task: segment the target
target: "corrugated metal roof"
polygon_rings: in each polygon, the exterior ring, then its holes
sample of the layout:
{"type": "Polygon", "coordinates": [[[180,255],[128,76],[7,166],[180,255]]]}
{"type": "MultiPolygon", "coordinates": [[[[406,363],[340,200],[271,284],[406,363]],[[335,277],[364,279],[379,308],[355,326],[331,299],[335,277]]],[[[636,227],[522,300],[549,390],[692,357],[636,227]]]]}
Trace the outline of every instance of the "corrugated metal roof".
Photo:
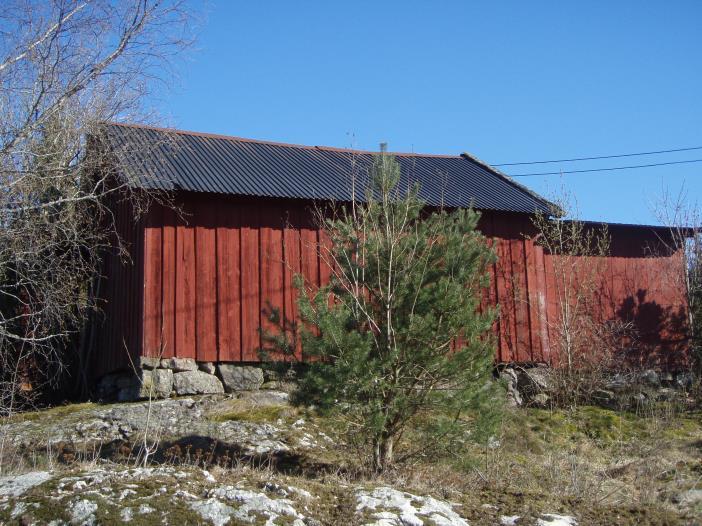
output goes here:
{"type": "MultiPolygon", "coordinates": [[[[117,158],[120,172],[131,186],[145,189],[180,190],[252,196],[350,201],[354,181],[358,193],[364,187],[373,153],[324,147],[293,145],[133,125],[110,124],[105,127],[108,141],[117,158]]],[[[497,170],[467,154],[456,156],[410,154],[394,154],[401,167],[401,185],[420,184],[419,196],[429,204],[530,213],[537,211],[548,213],[552,210],[548,201],[515,182],[497,170]]]]}

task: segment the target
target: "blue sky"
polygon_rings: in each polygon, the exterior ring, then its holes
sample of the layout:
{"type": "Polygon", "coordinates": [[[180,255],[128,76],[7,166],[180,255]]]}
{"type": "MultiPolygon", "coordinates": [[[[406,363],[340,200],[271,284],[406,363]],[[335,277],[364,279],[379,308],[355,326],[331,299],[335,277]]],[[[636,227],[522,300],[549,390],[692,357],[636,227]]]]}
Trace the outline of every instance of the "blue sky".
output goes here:
{"type": "MultiPolygon", "coordinates": [[[[194,0],[190,3],[200,19],[200,35],[196,47],[176,63],[181,83],[157,102],[168,124],[186,129],[305,144],[376,149],[382,140],[394,151],[455,154],[466,151],[491,163],[553,159],[702,146],[702,1],[527,1],[482,2],[462,1],[238,1],[210,0],[206,5],[194,0]]],[[[536,191],[547,195],[564,184],[576,196],[582,218],[620,222],[656,222],[650,206],[664,188],[677,193],[684,184],[690,201],[702,201],[702,163],[634,170],[518,179],[536,191]]],[[[598,161],[504,168],[507,173],[580,169],[702,158],[702,150],[673,154],[598,161]]]]}

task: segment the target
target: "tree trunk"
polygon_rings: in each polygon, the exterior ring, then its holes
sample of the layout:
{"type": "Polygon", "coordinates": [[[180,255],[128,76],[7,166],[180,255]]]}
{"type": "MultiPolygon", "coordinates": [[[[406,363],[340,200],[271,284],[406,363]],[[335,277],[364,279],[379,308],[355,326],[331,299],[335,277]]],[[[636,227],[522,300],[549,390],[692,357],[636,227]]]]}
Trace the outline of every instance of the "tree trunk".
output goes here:
{"type": "Polygon", "coordinates": [[[394,457],[394,437],[383,434],[374,441],[374,470],[379,473],[383,471],[393,463],[394,457]]]}

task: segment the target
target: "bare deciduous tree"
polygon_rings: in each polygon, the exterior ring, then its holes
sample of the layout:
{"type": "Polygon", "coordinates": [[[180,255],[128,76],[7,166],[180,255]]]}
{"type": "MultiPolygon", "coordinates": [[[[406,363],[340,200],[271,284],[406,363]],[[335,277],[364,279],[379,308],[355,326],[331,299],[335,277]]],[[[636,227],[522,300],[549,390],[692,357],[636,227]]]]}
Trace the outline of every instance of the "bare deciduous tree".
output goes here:
{"type": "Polygon", "coordinates": [[[171,77],[170,61],[188,45],[189,19],[182,0],[53,0],[47,1],[9,0],[0,7],[0,271],[0,416],[9,414],[24,395],[37,392],[38,383],[53,381],[64,365],[67,347],[76,347],[80,330],[88,312],[94,307],[90,283],[99,271],[100,252],[114,237],[107,199],[131,198],[127,183],[113,177],[97,148],[90,148],[105,122],[116,120],[143,121],[153,118],[143,103],[154,84],[171,77]],[[30,368],[44,377],[33,376],[31,385],[26,374],[30,368]]]}
{"type": "Polygon", "coordinates": [[[590,400],[594,393],[603,387],[608,375],[613,370],[616,352],[624,339],[634,337],[631,327],[615,320],[602,319],[601,314],[602,293],[608,288],[604,282],[606,259],[610,252],[610,236],[606,225],[589,224],[577,219],[577,208],[572,197],[563,189],[552,201],[555,206],[552,219],[543,214],[536,214],[533,220],[537,233],[535,240],[549,255],[552,265],[550,269],[555,305],[556,317],[548,320],[549,330],[556,353],[554,373],[556,402],[565,405],[571,405],[590,400]]]}
{"type": "Polygon", "coordinates": [[[687,320],[691,366],[698,377],[702,376],[702,216],[698,203],[689,201],[684,185],[677,194],[673,194],[667,189],[663,189],[652,208],[657,220],[669,229],[669,235],[659,238],[667,252],[673,254],[681,254],[680,258],[673,259],[678,263],[663,279],[683,293],[687,303],[687,320]]]}

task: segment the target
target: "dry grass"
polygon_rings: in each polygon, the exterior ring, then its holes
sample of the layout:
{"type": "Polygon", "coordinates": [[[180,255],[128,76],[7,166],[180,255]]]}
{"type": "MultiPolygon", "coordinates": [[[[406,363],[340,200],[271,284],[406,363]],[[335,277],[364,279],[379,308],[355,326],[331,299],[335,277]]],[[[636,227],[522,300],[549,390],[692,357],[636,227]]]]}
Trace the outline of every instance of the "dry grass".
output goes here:
{"type": "MultiPolygon", "coordinates": [[[[679,407],[668,404],[652,405],[639,415],[580,405],[573,410],[510,409],[505,414],[497,434],[488,444],[466,443],[442,457],[422,458],[399,466],[379,476],[370,474],[358,452],[342,440],[339,420],[332,417],[320,417],[282,405],[256,405],[244,400],[232,400],[221,404],[208,417],[216,421],[237,420],[251,422],[291,422],[299,417],[335,439],[335,447],[327,451],[308,451],[297,459],[299,469],[286,465],[284,470],[274,462],[247,462],[238,460],[225,464],[213,462],[205,466],[201,460],[192,463],[216,473],[218,480],[246,480],[253,484],[282,483],[308,490],[316,495],[314,516],[323,518],[322,524],[335,524],[353,510],[353,486],[388,485],[417,494],[427,494],[461,504],[461,512],[471,525],[498,524],[500,515],[519,515],[533,520],[542,512],[574,514],[581,524],[698,524],[702,509],[685,509],[675,501],[681,493],[694,488],[702,489],[702,414],[692,412],[681,413],[679,407]]],[[[58,408],[41,415],[74,419],[81,411],[58,408]]],[[[39,467],[57,453],[37,451],[35,462],[26,463],[25,468],[39,467]]],[[[74,465],[92,460],[88,453],[74,461],[74,465]]],[[[33,422],[41,417],[25,416],[33,422]]]]}

